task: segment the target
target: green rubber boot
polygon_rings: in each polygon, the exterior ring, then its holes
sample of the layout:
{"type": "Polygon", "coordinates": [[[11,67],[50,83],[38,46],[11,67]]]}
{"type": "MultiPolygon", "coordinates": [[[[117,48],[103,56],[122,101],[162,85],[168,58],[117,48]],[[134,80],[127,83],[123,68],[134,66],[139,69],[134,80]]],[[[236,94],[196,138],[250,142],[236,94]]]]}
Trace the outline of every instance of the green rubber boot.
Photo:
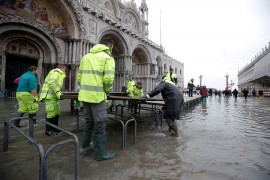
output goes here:
{"type": "Polygon", "coordinates": [[[106,134],[94,134],[93,138],[94,146],[95,156],[95,160],[100,161],[110,159],[115,157],[116,155],[117,154],[113,151],[107,151],[106,148],[106,143],[107,145],[106,138],[106,134]]]}
{"type": "Polygon", "coordinates": [[[83,133],[82,148],[80,150],[80,155],[82,156],[86,156],[90,154],[90,150],[93,148],[93,144],[91,147],[90,141],[91,143],[92,132],[93,131],[87,128],[85,128],[83,133]]]}

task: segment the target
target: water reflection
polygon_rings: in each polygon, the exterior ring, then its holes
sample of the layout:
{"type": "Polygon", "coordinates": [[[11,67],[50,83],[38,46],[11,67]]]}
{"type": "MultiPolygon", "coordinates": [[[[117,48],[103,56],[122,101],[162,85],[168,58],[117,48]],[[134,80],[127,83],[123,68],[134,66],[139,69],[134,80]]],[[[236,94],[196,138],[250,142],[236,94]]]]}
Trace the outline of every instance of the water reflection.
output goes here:
{"type": "Polygon", "coordinates": [[[193,167],[192,173],[185,174],[186,179],[195,178],[196,172],[208,178],[213,179],[213,177],[220,179],[270,179],[270,105],[270,98],[258,99],[249,99],[245,100],[241,97],[237,99],[229,98],[209,97],[208,102],[195,107],[195,109],[183,115],[185,117],[192,117],[180,121],[181,132],[183,136],[187,136],[190,141],[186,141],[187,148],[183,151],[179,151],[179,156],[183,157],[183,168],[193,167]]]}

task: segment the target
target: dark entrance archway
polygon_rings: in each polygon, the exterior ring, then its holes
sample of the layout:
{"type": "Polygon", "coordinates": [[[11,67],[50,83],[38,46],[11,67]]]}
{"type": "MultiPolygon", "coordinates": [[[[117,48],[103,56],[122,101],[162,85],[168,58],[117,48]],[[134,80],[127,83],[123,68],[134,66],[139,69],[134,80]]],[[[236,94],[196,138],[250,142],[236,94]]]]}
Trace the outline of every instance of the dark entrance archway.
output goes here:
{"type": "Polygon", "coordinates": [[[12,92],[15,92],[17,88],[17,85],[14,84],[14,80],[21,75],[26,72],[31,65],[37,66],[38,64],[38,59],[36,59],[28,57],[20,56],[12,54],[6,54],[6,78],[5,85],[7,96],[11,96],[12,92]]]}

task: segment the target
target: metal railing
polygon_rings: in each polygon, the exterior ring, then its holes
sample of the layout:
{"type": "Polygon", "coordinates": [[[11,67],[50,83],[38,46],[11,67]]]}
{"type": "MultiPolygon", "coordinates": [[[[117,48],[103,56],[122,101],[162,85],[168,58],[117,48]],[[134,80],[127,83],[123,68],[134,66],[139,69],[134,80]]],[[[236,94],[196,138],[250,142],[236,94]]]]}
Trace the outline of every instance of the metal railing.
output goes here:
{"type": "Polygon", "coordinates": [[[70,143],[75,145],[75,170],[74,179],[78,180],[79,178],[79,141],[76,135],[64,129],[54,125],[48,122],[43,119],[40,120],[35,118],[35,120],[39,123],[45,124],[54,128],[60,131],[73,137],[73,139],[70,139],[66,140],[56,143],[49,147],[47,151],[45,152],[43,145],[37,141],[34,137],[34,125],[33,121],[28,118],[24,117],[19,117],[21,118],[13,118],[9,120],[4,122],[3,141],[3,151],[6,152],[8,151],[9,137],[9,127],[11,127],[19,134],[27,139],[31,143],[29,144],[33,144],[37,147],[39,154],[40,159],[39,166],[39,179],[42,180],[47,180],[48,178],[48,157],[51,152],[57,148],[70,143]],[[19,120],[17,119],[24,120],[28,120],[29,122],[29,133],[28,135],[22,130],[14,125],[14,121],[19,120]]]}

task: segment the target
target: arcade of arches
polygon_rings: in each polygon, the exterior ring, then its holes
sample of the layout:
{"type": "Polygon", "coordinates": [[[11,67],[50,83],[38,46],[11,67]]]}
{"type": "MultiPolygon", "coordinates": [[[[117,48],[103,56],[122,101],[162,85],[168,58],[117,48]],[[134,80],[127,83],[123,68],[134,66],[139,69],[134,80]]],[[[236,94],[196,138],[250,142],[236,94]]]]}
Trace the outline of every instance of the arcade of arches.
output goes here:
{"type": "Polygon", "coordinates": [[[64,88],[65,91],[77,91],[77,84],[76,77],[80,61],[83,55],[89,53],[90,48],[104,39],[109,38],[113,39],[115,43],[112,54],[116,63],[116,73],[113,91],[120,91],[123,84],[125,84],[125,78],[126,74],[131,74],[135,82],[140,81],[143,83],[144,92],[148,92],[154,88],[161,80],[161,76],[167,73],[171,66],[174,69],[178,79],[178,87],[183,90],[183,80],[184,64],[171,57],[165,53],[163,47],[156,44],[148,39],[148,22],[147,17],[148,9],[144,0],[139,8],[135,5],[134,1],[124,2],[117,0],[61,0],[57,1],[49,0],[41,0],[29,1],[27,5],[23,0],[13,1],[10,0],[0,1],[0,75],[1,91],[13,92],[17,89],[13,83],[14,79],[18,77],[24,73],[30,65],[36,65],[40,70],[38,77],[39,82],[42,84],[48,72],[58,64],[65,64],[68,70],[64,88]]]}

